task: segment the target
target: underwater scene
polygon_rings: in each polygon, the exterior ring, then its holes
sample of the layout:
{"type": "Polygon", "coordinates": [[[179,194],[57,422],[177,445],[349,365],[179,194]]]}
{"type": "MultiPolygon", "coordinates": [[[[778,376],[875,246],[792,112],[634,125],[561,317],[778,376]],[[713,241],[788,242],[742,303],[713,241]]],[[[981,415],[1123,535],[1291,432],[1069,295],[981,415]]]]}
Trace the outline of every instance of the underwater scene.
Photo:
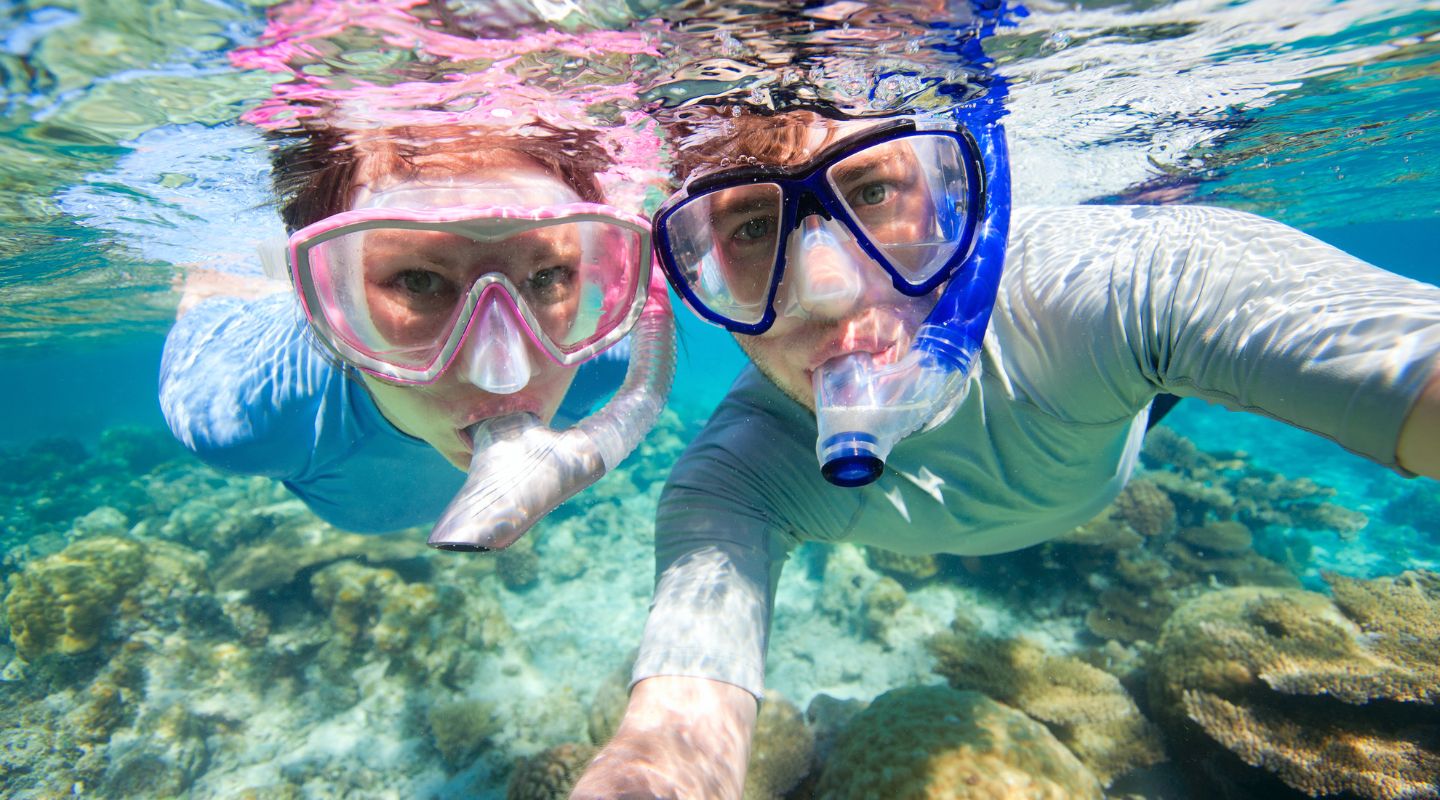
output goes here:
{"type": "MultiPolygon", "coordinates": [[[[981,89],[1003,104],[1014,205],[1212,205],[1266,216],[1411,280],[1440,286],[1440,1],[1427,0],[919,0],[898,3],[509,0],[10,0],[0,5],[0,370],[0,796],[8,798],[563,798],[621,722],[655,584],[655,516],[667,475],[748,362],[729,333],[698,319],[672,291],[678,342],[674,388],[655,425],[623,462],[497,552],[447,552],[426,546],[429,523],[381,534],[349,531],[323,520],[278,478],[210,467],[167,429],[157,392],[165,337],[196,295],[262,298],[291,290],[261,255],[292,223],[272,186],[272,162],[319,156],[288,148],[298,134],[323,142],[335,107],[386,126],[490,124],[540,100],[600,131],[563,140],[557,159],[611,158],[594,175],[609,204],[648,216],[669,196],[670,154],[650,112],[826,106],[857,117],[973,99],[981,89]]],[[[1046,542],[993,556],[909,555],[848,543],[802,542],[791,552],[774,598],[765,680],[743,793],[745,800],[817,798],[1440,798],[1440,483],[1403,476],[1307,431],[1191,397],[1148,431],[1130,482],[1100,515],[1046,542]]]]}

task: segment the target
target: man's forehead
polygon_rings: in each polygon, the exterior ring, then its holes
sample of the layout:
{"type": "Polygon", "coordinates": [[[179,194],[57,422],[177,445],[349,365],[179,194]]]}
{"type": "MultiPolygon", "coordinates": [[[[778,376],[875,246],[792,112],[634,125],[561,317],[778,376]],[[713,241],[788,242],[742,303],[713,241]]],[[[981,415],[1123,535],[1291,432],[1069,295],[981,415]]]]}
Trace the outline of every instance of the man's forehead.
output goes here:
{"type": "MultiPolygon", "coordinates": [[[[816,155],[835,142],[884,124],[886,120],[832,120],[807,112],[794,112],[763,118],[770,124],[749,126],[733,145],[734,157],[720,163],[707,164],[693,171],[692,177],[713,174],[738,167],[756,165],[786,167],[802,166],[814,159],[816,155]],[[786,136],[788,131],[798,131],[789,135],[795,137],[794,146],[780,154],[763,145],[770,139],[786,136]],[[734,163],[738,159],[743,159],[743,163],[734,163]]],[[[723,129],[713,135],[718,137],[727,135],[723,129]]]]}

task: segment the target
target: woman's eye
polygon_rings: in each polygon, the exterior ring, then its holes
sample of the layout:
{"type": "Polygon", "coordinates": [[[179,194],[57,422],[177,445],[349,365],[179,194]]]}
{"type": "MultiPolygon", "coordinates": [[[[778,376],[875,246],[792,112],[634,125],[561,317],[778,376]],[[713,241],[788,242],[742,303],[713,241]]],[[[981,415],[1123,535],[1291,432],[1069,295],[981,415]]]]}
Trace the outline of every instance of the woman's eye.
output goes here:
{"type": "Polygon", "coordinates": [[[440,295],[449,289],[449,283],[443,276],[428,270],[412,269],[403,271],[396,276],[396,281],[399,287],[412,294],[427,296],[440,295]]]}
{"type": "Polygon", "coordinates": [[[759,216],[747,220],[739,225],[731,237],[743,241],[751,241],[765,238],[771,235],[774,229],[773,220],[769,217],[759,216]]]}
{"type": "Polygon", "coordinates": [[[532,292],[541,297],[552,297],[561,293],[570,283],[574,273],[573,269],[563,266],[557,266],[540,270],[531,274],[527,281],[528,285],[532,292]]]}

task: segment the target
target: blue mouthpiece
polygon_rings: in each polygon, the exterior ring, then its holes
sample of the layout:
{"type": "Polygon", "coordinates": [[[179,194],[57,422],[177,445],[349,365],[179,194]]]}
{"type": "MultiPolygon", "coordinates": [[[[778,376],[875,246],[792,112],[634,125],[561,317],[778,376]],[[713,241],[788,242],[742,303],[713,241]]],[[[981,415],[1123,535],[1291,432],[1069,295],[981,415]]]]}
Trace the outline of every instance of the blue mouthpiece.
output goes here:
{"type": "Polygon", "coordinates": [[[823,443],[824,459],[820,468],[826,480],[835,485],[850,488],[866,485],[876,480],[884,470],[884,461],[878,454],[875,437],[867,433],[852,431],[834,435],[823,443]]]}

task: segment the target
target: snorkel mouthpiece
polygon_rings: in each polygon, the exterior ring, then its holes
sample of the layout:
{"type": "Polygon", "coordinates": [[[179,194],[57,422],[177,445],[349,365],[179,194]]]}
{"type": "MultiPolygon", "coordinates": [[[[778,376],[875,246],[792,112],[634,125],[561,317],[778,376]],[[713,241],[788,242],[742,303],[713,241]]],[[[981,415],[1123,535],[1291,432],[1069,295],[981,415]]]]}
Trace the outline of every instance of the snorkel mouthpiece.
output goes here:
{"type": "Polygon", "coordinates": [[[617,466],[632,451],[657,420],[673,382],[675,353],[674,326],[663,281],[651,284],[649,300],[631,334],[630,362],[623,385],[604,407],[567,430],[553,431],[532,413],[517,413],[485,420],[469,428],[475,445],[467,478],[434,527],[427,543],[438,549],[461,551],[491,551],[506,548],[524,535],[535,522],[617,466]]]}
{"type": "Polygon", "coordinates": [[[503,549],[518,540],[534,522],[603,475],[607,467],[596,444],[575,428],[557,432],[549,429],[532,413],[519,413],[485,420],[469,429],[474,438],[474,452],[466,481],[435,525],[428,544],[439,549],[463,551],[487,551],[503,549]]]}

